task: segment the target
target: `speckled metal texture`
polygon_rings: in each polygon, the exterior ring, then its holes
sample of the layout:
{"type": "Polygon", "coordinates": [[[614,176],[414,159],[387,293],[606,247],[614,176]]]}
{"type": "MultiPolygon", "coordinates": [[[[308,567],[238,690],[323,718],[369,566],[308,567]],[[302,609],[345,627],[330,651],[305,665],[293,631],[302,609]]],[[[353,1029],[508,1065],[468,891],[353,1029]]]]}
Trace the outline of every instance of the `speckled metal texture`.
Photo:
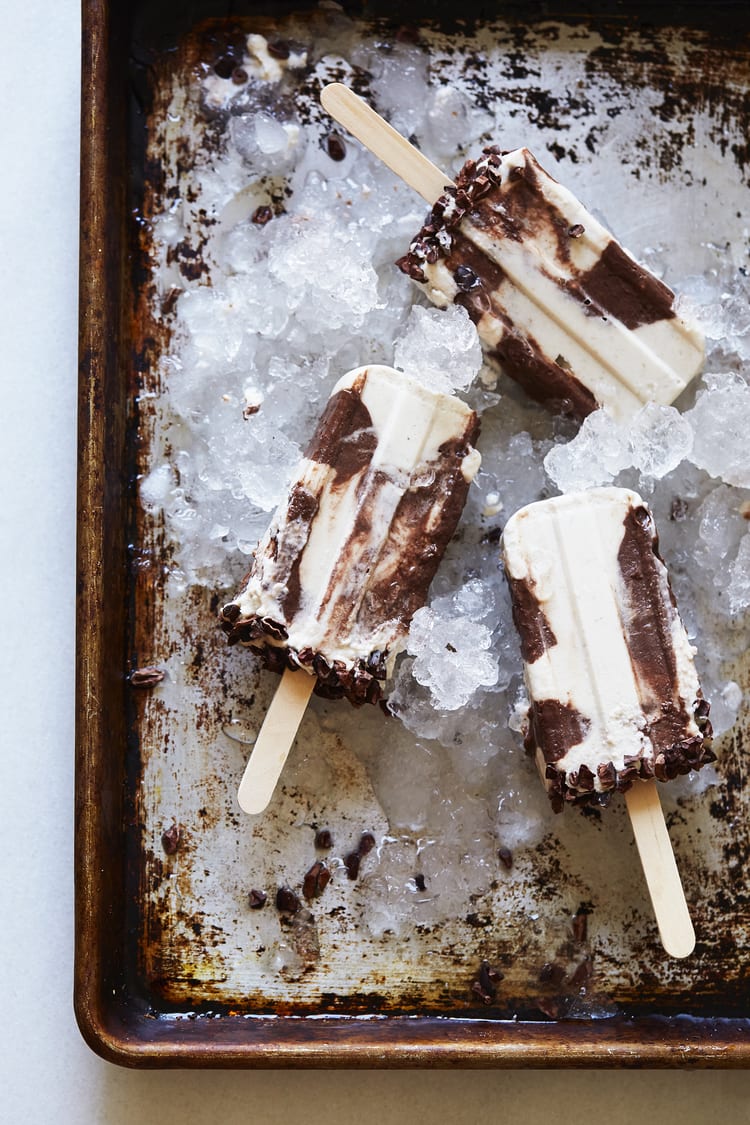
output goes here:
{"type": "MultiPolygon", "coordinates": [[[[394,942],[366,937],[356,868],[367,871],[369,843],[389,830],[362,762],[325,723],[328,703],[316,700],[311,727],[301,739],[293,782],[283,786],[266,817],[248,823],[234,804],[249,730],[256,729],[275,684],[240,652],[228,650],[216,623],[216,598],[192,590],[177,605],[166,602],[159,579],[169,548],[163,528],[138,509],[133,480],[147,465],[158,422],[156,363],[169,338],[169,308],[155,320],[148,270],[148,224],[133,223],[134,212],[148,220],[173,177],[190,180],[191,139],[167,137],[160,124],[172,84],[200,61],[212,64],[232,37],[250,26],[244,16],[226,20],[220,5],[129,7],[85,2],[80,431],[77,797],[76,820],[76,1008],[82,1031],[95,1050],[124,1065],[307,1066],[593,1066],[747,1065],[750,1000],[747,975],[750,916],[744,872],[750,847],[749,809],[743,783],[748,714],[719,745],[721,783],[678,808],[669,824],[700,932],[697,953],[685,963],[667,961],[659,947],[636,869],[627,890],[636,900],[623,925],[620,886],[601,896],[595,929],[588,924],[591,886],[606,880],[607,855],[631,846],[623,810],[613,810],[585,836],[564,825],[518,857],[512,882],[501,855],[493,885],[448,924],[417,926],[394,942]],[[288,952],[282,970],[273,957],[280,944],[288,952]],[[326,886],[316,863],[334,873],[326,886]]],[[[719,150],[748,117],[748,21],[739,4],[714,6],[710,29],[691,26],[692,7],[621,5],[590,19],[553,5],[562,30],[553,37],[545,11],[504,5],[492,34],[507,36],[507,78],[521,113],[546,117],[566,150],[571,119],[591,118],[582,143],[597,145],[596,118],[613,90],[648,90],[667,128],[632,153],[634,162],[658,161],[666,185],[694,174],[691,155],[696,112],[719,150]],[[576,51],[584,41],[588,91],[557,89],[528,60],[544,57],[545,43],[576,51]]],[[[732,202],[747,193],[750,154],[734,139],[732,202]]],[[[470,52],[474,26],[452,30],[454,50],[470,52]]],[[[248,6],[252,26],[279,26],[281,7],[260,17],[248,6]]],[[[745,664],[733,673],[746,690],[750,672],[745,664]]],[[[481,100],[483,76],[478,67],[474,95],[481,100]]]]}

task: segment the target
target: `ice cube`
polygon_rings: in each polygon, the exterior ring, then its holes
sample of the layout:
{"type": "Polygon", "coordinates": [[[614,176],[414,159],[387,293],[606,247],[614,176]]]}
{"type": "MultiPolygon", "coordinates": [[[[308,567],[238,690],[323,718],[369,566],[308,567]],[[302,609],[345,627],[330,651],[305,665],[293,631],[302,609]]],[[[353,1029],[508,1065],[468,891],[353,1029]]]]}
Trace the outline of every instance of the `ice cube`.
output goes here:
{"type": "Polygon", "coordinates": [[[619,426],[605,410],[596,410],[585,419],[577,435],[569,442],[556,445],[549,451],[544,459],[544,467],[549,477],[563,493],[610,484],[618,473],[633,462],[626,428],[619,426]]]}
{"type": "Polygon", "coordinates": [[[674,469],[689,455],[693,445],[693,432],[691,426],[674,407],[661,405],[652,402],[645,405],[637,414],[630,425],[629,442],[632,465],[646,477],[660,478],[674,469]]]}
{"type": "Polygon", "coordinates": [[[738,374],[705,376],[707,389],[699,393],[694,408],[684,416],[694,430],[693,449],[689,456],[693,463],[730,485],[750,488],[750,453],[748,447],[748,434],[750,430],[750,387],[738,374]]]}
{"type": "Polygon", "coordinates": [[[736,558],[729,571],[729,583],[726,590],[730,611],[734,614],[743,614],[750,608],[750,532],[746,532],[742,539],[736,558]]]}
{"type": "Polygon", "coordinates": [[[429,607],[424,607],[415,614],[410,627],[407,649],[415,658],[413,673],[418,682],[429,688],[436,706],[450,712],[465,705],[478,686],[492,686],[498,681],[498,661],[490,650],[492,635],[487,627],[466,617],[442,617],[429,607]]]}
{"type": "Polygon", "coordinates": [[[468,387],[479,372],[483,361],[481,346],[476,329],[465,310],[461,306],[453,305],[445,310],[416,306],[412,308],[403,334],[396,342],[394,352],[396,366],[410,373],[432,389],[445,392],[468,387]]]}

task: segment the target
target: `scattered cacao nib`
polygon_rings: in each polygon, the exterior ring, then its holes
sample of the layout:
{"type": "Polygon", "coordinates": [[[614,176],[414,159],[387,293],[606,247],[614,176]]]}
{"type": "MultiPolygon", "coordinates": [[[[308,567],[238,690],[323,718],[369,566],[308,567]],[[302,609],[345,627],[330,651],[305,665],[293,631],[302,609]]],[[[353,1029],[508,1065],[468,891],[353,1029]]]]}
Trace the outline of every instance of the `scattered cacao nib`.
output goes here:
{"type": "Polygon", "coordinates": [[[290,57],[291,51],[289,43],[281,38],[273,41],[268,42],[267,47],[268,54],[272,57],[278,60],[286,60],[290,57]]]}
{"type": "Polygon", "coordinates": [[[178,298],[183,291],[182,287],[172,285],[161,303],[161,308],[162,314],[166,316],[174,311],[178,298]]]}
{"type": "Polygon", "coordinates": [[[179,848],[182,836],[182,831],[179,825],[175,823],[163,832],[161,837],[161,841],[164,852],[168,855],[174,855],[179,848]]]}
{"type": "Polygon", "coordinates": [[[268,205],[259,205],[252,214],[251,220],[254,224],[262,226],[268,223],[274,216],[273,208],[268,205]]]}
{"type": "Polygon", "coordinates": [[[417,891],[422,892],[426,892],[426,886],[425,875],[419,873],[414,876],[414,880],[417,891]]]}
{"type": "Polygon", "coordinates": [[[360,867],[361,857],[359,851],[354,851],[349,853],[344,857],[343,862],[346,869],[349,880],[356,880],[358,876],[360,867]]]}
{"type": "Polygon", "coordinates": [[[321,861],[316,861],[307,872],[304,877],[303,884],[303,896],[309,901],[320,896],[331,879],[331,873],[327,866],[321,861]]]}
{"type": "Polygon", "coordinates": [[[493,967],[488,960],[482,960],[478,975],[472,984],[471,991],[478,996],[487,1005],[491,1004],[495,998],[497,991],[497,983],[503,979],[503,974],[493,967]]]}
{"type": "Polygon", "coordinates": [[[268,896],[266,892],[256,889],[251,889],[248,896],[249,905],[251,909],[256,910],[263,908],[267,902],[268,896]]]}
{"type": "Polygon", "coordinates": [[[589,910],[585,907],[579,907],[577,912],[572,921],[573,938],[577,943],[581,944],[587,940],[588,920],[588,916],[589,910]]]}
{"type": "Polygon", "coordinates": [[[317,831],[315,837],[315,847],[324,850],[330,849],[333,845],[333,837],[329,828],[322,828],[317,831]]]}
{"type": "Polygon", "coordinates": [[[231,74],[232,82],[236,85],[241,85],[247,82],[248,78],[247,70],[240,66],[236,66],[231,74]]]}
{"type": "Polygon", "coordinates": [[[501,846],[498,850],[498,858],[506,870],[511,870],[513,866],[513,856],[511,850],[504,846],[501,846]]]}
{"type": "Polygon", "coordinates": [[[488,1005],[492,1003],[492,995],[485,993],[479,981],[477,980],[472,983],[471,989],[472,993],[476,994],[482,1001],[484,1004],[488,1005]]]}
{"type": "Polygon", "coordinates": [[[357,849],[349,853],[345,856],[343,861],[349,879],[354,880],[358,877],[360,867],[361,859],[367,855],[374,848],[376,843],[375,838],[371,833],[362,833],[357,849]]]}
{"type": "Polygon", "coordinates": [[[593,968],[591,958],[586,956],[568,978],[568,983],[575,987],[579,987],[585,984],[591,977],[593,972],[593,968]]]}
{"type": "Polygon", "coordinates": [[[681,521],[686,517],[689,507],[687,501],[680,497],[674,497],[670,507],[670,515],[669,517],[671,521],[681,521]]]}
{"type": "Polygon", "coordinates": [[[324,139],[324,144],[325,150],[330,158],[337,162],[343,161],[346,156],[346,147],[343,138],[337,132],[330,132],[324,139]]]}
{"type": "Polygon", "coordinates": [[[397,30],[395,38],[397,42],[401,43],[416,44],[420,43],[420,31],[418,27],[411,25],[403,25],[397,30]]]}
{"type": "Polygon", "coordinates": [[[568,235],[572,238],[578,239],[584,234],[585,230],[584,226],[579,223],[572,226],[568,229],[568,235]]]}
{"type": "Polygon", "coordinates": [[[135,687],[144,688],[152,687],[163,681],[165,677],[165,671],[155,666],[147,666],[133,671],[129,677],[131,686],[135,687]]]}
{"type": "Polygon", "coordinates": [[[750,520],[750,501],[744,501],[739,508],[739,512],[742,517],[746,520],[750,520]]]}
{"type": "Polygon", "coordinates": [[[555,985],[561,984],[565,976],[565,971],[557,962],[546,962],[540,971],[539,976],[540,982],[555,985]]]}
{"type": "Polygon", "coordinates": [[[548,997],[537,1000],[537,1006],[538,1010],[551,1019],[555,1020],[563,1016],[570,1006],[570,1001],[565,998],[548,997]]]}
{"type": "Polygon", "coordinates": [[[481,915],[476,912],[472,912],[466,915],[465,920],[468,925],[477,928],[485,928],[491,924],[492,920],[489,915],[481,915]]]}
{"type": "Polygon", "coordinates": [[[260,411],[260,404],[247,404],[242,411],[242,416],[245,421],[249,420],[250,417],[256,414],[260,411]]]}
{"type": "Polygon", "coordinates": [[[282,886],[277,889],[276,900],[276,907],[279,912],[287,914],[295,914],[300,909],[301,905],[300,899],[290,887],[282,886]]]}
{"type": "Polygon", "coordinates": [[[499,543],[502,536],[502,526],[496,526],[487,530],[482,537],[482,542],[494,545],[495,544],[499,543]]]}

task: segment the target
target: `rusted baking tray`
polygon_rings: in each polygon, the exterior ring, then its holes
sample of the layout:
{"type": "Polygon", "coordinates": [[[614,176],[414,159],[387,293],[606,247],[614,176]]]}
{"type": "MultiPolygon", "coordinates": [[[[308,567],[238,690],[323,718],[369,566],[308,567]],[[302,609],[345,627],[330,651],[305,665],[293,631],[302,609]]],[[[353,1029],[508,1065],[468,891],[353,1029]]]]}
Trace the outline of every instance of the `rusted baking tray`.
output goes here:
{"type": "MultiPolygon", "coordinates": [[[[669,819],[699,934],[695,955],[671,963],[660,949],[637,874],[624,897],[641,895],[632,916],[613,913],[617,884],[593,902],[597,873],[569,834],[567,852],[548,834],[513,860],[501,853],[494,877],[469,892],[461,915],[449,920],[412,913],[396,934],[359,924],[372,903],[372,883],[346,878],[346,854],[366,832],[379,844],[389,830],[361,759],[343,744],[322,700],[314,705],[308,757],[263,819],[242,819],[234,800],[245,751],[240,730],[256,725],[271,695],[273,675],[259,672],[249,654],[227,649],[216,625],[216,600],[210,589],[188,586],[177,607],[168,602],[161,579],[171,551],[163,525],[138,505],[136,479],[146,471],[158,426],[160,357],[169,343],[170,309],[155,317],[148,260],[151,217],[170,176],[190,172],[191,144],[166,149],[169,82],[231,57],[231,43],[249,31],[330,18],[336,7],[250,3],[84,0],[79,441],[75,1004],[81,1030],[94,1051],[128,1066],[383,1066],[746,1066],[750,1061],[750,918],[745,870],[750,853],[750,809],[743,785],[748,713],[720,741],[718,783],[674,806],[669,819]],[[332,825],[332,885],[293,921],[273,905],[277,886],[297,887],[316,857],[315,831],[332,825]],[[168,674],[158,684],[139,687],[133,671],[154,666],[168,674]],[[263,910],[250,897],[257,889],[269,894],[263,910]]],[[[591,113],[584,89],[553,97],[542,43],[555,41],[555,58],[586,43],[591,82],[606,72],[609,88],[653,90],[654,116],[667,123],[668,142],[651,151],[634,145],[633,161],[658,160],[665,182],[684,173],[683,157],[709,138],[731,165],[739,193],[747,191],[750,156],[737,139],[750,129],[750,17],[746,4],[596,4],[596,16],[576,4],[461,4],[461,21],[452,23],[448,4],[411,5],[406,31],[398,5],[343,5],[388,43],[429,25],[459,45],[489,22],[506,37],[509,97],[538,124],[544,118],[566,152],[566,116],[591,113]],[[688,123],[698,107],[708,133],[697,140],[688,123]]],[[[612,830],[588,826],[605,888],[611,848],[626,847],[625,819],[612,809],[612,830]]],[[[746,659],[731,673],[747,694],[750,678],[746,659]]],[[[195,266],[188,246],[176,264],[187,277],[195,266]]],[[[594,119],[586,145],[598,144],[594,119]]],[[[362,858],[365,877],[376,859],[362,858]]]]}

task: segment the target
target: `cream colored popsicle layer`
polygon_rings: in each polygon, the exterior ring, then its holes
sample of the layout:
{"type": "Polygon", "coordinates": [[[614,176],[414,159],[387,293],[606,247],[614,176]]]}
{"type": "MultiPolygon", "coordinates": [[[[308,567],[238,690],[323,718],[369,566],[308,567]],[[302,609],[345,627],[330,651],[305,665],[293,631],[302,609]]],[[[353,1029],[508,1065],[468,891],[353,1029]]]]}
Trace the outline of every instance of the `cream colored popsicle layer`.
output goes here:
{"type": "Polygon", "coordinates": [[[425,602],[428,588],[463,508],[469,485],[481,462],[473,444],[480,428],[475,413],[457,398],[432,391],[392,368],[376,365],[357,369],[338,381],[284,504],[280,506],[256,552],[252,570],[239,596],[222,609],[222,623],[231,643],[239,641],[257,649],[273,669],[302,668],[317,677],[320,694],[348,697],[353,703],[376,702],[405,639],[412,615],[425,602]]]}
{"type": "Polygon", "coordinates": [[[513,514],[503,533],[503,556],[512,596],[514,620],[519,633],[530,704],[527,744],[533,751],[553,805],[558,812],[565,803],[604,803],[612,790],[627,790],[636,778],[667,780],[713,761],[707,703],[703,702],[694,663],[694,654],[674,602],[665,565],[658,554],[658,543],[652,516],[639,495],[627,489],[603,488],[565,495],[530,505],[513,514]]]}
{"type": "Polygon", "coordinates": [[[675,312],[673,291],[639,265],[565,187],[553,180],[525,147],[508,153],[489,147],[478,162],[467,161],[456,182],[435,202],[428,220],[398,265],[421,285],[431,301],[442,308],[453,302],[463,305],[475,322],[489,358],[535,398],[556,409],[582,417],[602,405],[619,419],[630,417],[647,401],[670,405],[702,367],[705,345],[699,328],[675,312]]]}

